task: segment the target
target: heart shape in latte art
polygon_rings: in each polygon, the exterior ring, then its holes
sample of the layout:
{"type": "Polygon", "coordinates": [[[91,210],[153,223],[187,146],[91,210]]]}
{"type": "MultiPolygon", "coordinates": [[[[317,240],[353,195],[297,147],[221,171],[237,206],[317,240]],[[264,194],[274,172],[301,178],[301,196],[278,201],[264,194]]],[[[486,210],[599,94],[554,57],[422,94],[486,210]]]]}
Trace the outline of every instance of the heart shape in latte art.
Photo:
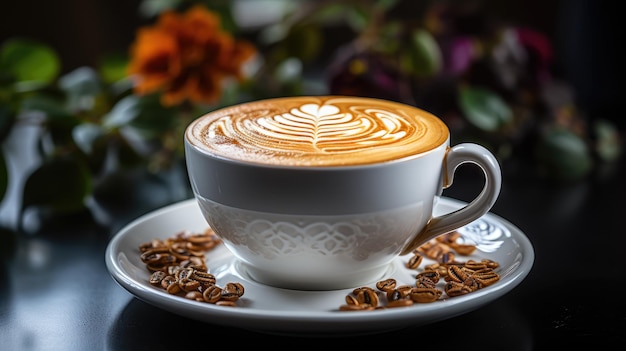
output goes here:
{"type": "Polygon", "coordinates": [[[317,166],[350,165],[388,161],[419,154],[436,147],[447,141],[448,135],[447,127],[438,119],[427,112],[414,107],[394,102],[365,98],[331,96],[327,97],[297,97],[262,100],[219,110],[208,114],[192,128],[194,137],[200,144],[225,157],[240,160],[275,164],[317,166]]]}
{"type": "Polygon", "coordinates": [[[262,117],[255,120],[248,120],[247,128],[240,131],[247,132],[249,136],[258,138],[257,143],[264,143],[271,148],[275,148],[286,145],[306,149],[312,148],[316,152],[339,152],[379,144],[392,143],[403,138],[413,127],[402,117],[389,111],[369,109],[358,111],[342,112],[336,105],[305,104],[286,113],[269,117],[262,117]],[[285,140],[289,143],[275,143],[285,140]]]}

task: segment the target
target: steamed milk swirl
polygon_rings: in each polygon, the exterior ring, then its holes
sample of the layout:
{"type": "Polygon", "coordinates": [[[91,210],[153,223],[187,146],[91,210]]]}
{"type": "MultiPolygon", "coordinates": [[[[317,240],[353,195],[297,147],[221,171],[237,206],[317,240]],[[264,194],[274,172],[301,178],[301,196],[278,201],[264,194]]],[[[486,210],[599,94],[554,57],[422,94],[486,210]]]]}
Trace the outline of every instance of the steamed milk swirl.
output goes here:
{"type": "Polygon", "coordinates": [[[249,162],[291,166],[341,166],[377,163],[412,156],[432,149],[448,141],[448,129],[442,121],[427,112],[404,104],[367,98],[331,96],[315,97],[294,97],[271,99],[252,102],[214,111],[196,120],[187,131],[188,138],[195,146],[225,158],[249,162]]]}

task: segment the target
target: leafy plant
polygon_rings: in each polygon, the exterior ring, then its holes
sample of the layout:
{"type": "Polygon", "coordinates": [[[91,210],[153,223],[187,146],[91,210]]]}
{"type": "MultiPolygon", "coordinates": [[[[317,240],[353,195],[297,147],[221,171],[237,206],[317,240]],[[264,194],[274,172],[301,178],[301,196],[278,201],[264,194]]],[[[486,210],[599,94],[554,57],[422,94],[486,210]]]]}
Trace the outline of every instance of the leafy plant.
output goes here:
{"type": "Polygon", "coordinates": [[[379,11],[372,10],[353,40],[341,47],[330,66],[328,84],[330,93],[379,97],[402,102],[423,108],[439,116],[451,127],[453,142],[470,140],[482,143],[489,148],[504,162],[508,160],[524,160],[528,169],[534,169],[534,175],[553,179],[578,181],[587,178],[599,164],[614,162],[622,156],[622,142],[618,130],[609,122],[596,116],[587,116],[576,104],[571,87],[552,72],[554,65],[552,45],[544,34],[523,26],[517,26],[500,19],[494,20],[485,9],[474,4],[439,1],[429,5],[421,16],[405,18],[389,15],[396,3],[387,3],[392,6],[379,11]]]}
{"type": "MultiPolygon", "coordinates": [[[[27,176],[21,196],[20,215],[32,207],[54,214],[69,214],[86,210],[90,201],[109,194],[121,173],[141,170],[155,175],[181,165],[184,127],[194,118],[212,110],[244,101],[280,96],[314,94],[361,95],[399,101],[429,110],[449,124],[455,141],[478,140],[494,151],[502,160],[521,159],[536,168],[538,175],[560,179],[583,180],[598,163],[615,161],[622,156],[620,133],[609,121],[594,119],[590,123],[576,105],[568,85],[552,75],[552,48],[545,36],[529,28],[489,22],[477,8],[437,1],[419,13],[399,13],[402,3],[394,0],[313,1],[283,3],[284,15],[274,22],[246,32],[236,20],[229,1],[144,0],[138,10],[154,22],[139,29],[127,55],[104,56],[99,67],[81,67],[65,74],[61,72],[62,63],[53,48],[26,38],[14,38],[0,44],[0,143],[5,141],[16,127],[27,125],[39,127],[35,143],[40,163],[27,176]],[[329,49],[329,33],[339,33],[350,38],[338,47],[329,49]],[[332,50],[327,63],[323,55],[332,50]]],[[[0,199],[5,198],[10,182],[7,155],[0,153],[0,199]]]]}

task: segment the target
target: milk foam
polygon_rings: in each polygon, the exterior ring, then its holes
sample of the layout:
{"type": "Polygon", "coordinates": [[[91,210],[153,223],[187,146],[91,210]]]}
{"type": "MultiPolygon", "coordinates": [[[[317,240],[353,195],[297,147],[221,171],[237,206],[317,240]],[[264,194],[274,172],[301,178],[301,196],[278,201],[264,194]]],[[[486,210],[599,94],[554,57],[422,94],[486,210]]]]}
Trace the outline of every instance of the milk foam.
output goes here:
{"type": "Polygon", "coordinates": [[[219,157],[248,162],[290,166],[342,166],[378,163],[412,156],[434,149],[447,141],[449,134],[447,126],[438,118],[423,110],[407,105],[378,99],[336,96],[305,96],[263,100],[246,103],[214,111],[199,118],[187,128],[186,137],[191,144],[219,157]]]}

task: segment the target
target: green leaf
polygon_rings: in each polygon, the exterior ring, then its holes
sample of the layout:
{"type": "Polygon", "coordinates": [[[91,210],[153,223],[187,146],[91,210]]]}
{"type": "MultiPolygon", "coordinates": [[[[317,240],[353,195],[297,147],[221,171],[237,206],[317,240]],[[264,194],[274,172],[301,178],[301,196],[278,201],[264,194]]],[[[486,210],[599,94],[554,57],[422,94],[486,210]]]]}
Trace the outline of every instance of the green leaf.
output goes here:
{"type": "Polygon", "coordinates": [[[22,111],[26,113],[41,113],[45,118],[45,130],[51,138],[50,140],[55,146],[64,145],[71,142],[72,138],[72,129],[81,123],[80,119],[75,115],[66,110],[63,102],[53,96],[40,94],[36,94],[24,99],[22,103],[22,111]]]}
{"type": "Polygon", "coordinates": [[[101,90],[100,79],[96,71],[90,67],[80,67],[64,75],[59,80],[59,87],[63,90],[68,93],[82,95],[97,95],[101,90]]]}
{"type": "Polygon", "coordinates": [[[84,123],[75,127],[72,131],[73,139],[78,147],[86,154],[91,154],[94,150],[94,146],[99,139],[103,137],[105,133],[102,127],[98,125],[89,123],[84,123]]]}
{"type": "Polygon", "coordinates": [[[413,32],[409,43],[408,54],[401,57],[404,68],[414,74],[421,77],[433,75],[440,71],[442,64],[442,56],[440,48],[438,44],[431,34],[427,31],[422,29],[418,29],[413,32]]]}
{"type": "Polygon", "coordinates": [[[505,101],[498,95],[488,89],[472,87],[467,87],[460,90],[460,107],[465,116],[471,124],[484,131],[495,131],[512,121],[513,117],[513,112],[505,101]]]}
{"type": "Polygon", "coordinates": [[[0,53],[0,67],[12,73],[17,81],[19,90],[29,90],[34,86],[51,83],[58,75],[60,71],[60,61],[55,51],[45,45],[32,40],[22,39],[11,39],[3,44],[0,53]]]}
{"type": "Polygon", "coordinates": [[[553,128],[544,134],[537,147],[536,155],[540,169],[550,178],[575,180],[581,178],[590,172],[593,166],[593,160],[589,148],[582,138],[571,131],[563,128],[553,128]]]}
{"type": "Polygon", "coordinates": [[[344,12],[345,20],[356,33],[359,33],[365,30],[371,21],[371,10],[358,7],[348,7],[348,9],[344,12]]]}
{"type": "Polygon", "coordinates": [[[272,45],[277,43],[285,39],[289,31],[288,26],[281,22],[277,22],[268,25],[261,29],[260,29],[258,37],[259,39],[259,43],[266,45],[272,45]]]}
{"type": "Polygon", "coordinates": [[[31,95],[22,100],[20,110],[27,113],[30,112],[43,112],[47,114],[58,115],[70,114],[65,109],[62,101],[52,96],[45,94],[34,94],[36,95],[31,95]]]}
{"type": "Polygon", "coordinates": [[[276,77],[280,82],[284,82],[295,81],[302,77],[302,62],[296,58],[290,58],[280,63],[276,68],[276,77]]]}
{"type": "Polygon", "coordinates": [[[125,79],[127,75],[128,58],[124,55],[120,54],[111,54],[103,56],[101,64],[98,71],[102,79],[105,83],[112,84],[121,80],[125,79]]]}
{"type": "Polygon", "coordinates": [[[22,202],[22,211],[32,206],[42,207],[60,214],[65,214],[79,211],[83,209],[85,205],[84,201],[91,191],[92,185],[90,174],[87,169],[81,162],[76,159],[68,158],[60,158],[45,162],[30,175],[26,180],[24,187],[22,202]]]}
{"type": "MultiPolygon", "coordinates": [[[[72,130],[72,135],[73,141],[84,155],[84,162],[86,162],[92,174],[103,174],[111,164],[108,162],[111,149],[116,149],[114,146],[117,142],[114,135],[108,134],[103,127],[95,124],[84,123],[77,126],[72,130]]],[[[81,154],[77,152],[77,157],[81,154]]]]}
{"type": "Polygon", "coordinates": [[[66,108],[72,111],[88,111],[93,109],[97,101],[97,97],[102,91],[100,78],[95,70],[89,67],[80,67],[65,75],[59,79],[59,87],[67,93],[66,108]]]}
{"type": "Polygon", "coordinates": [[[596,150],[600,158],[606,161],[613,161],[618,159],[622,153],[622,146],[618,129],[610,122],[606,120],[597,120],[593,125],[594,130],[597,138],[596,146],[596,150]]]}
{"type": "Polygon", "coordinates": [[[175,127],[178,121],[178,110],[174,108],[165,108],[161,105],[158,93],[149,95],[143,96],[137,101],[136,111],[137,115],[132,121],[131,126],[146,134],[146,136],[153,135],[158,135],[175,127]]]}
{"type": "Polygon", "coordinates": [[[26,113],[41,113],[45,118],[44,125],[44,131],[48,135],[45,139],[52,146],[57,147],[67,145],[72,142],[72,129],[81,123],[80,119],[65,109],[64,103],[53,96],[40,94],[36,94],[24,99],[22,103],[22,111],[26,113]]]}
{"type": "Polygon", "coordinates": [[[106,114],[103,119],[103,125],[107,128],[119,128],[130,123],[132,121],[139,115],[139,100],[135,95],[131,95],[122,99],[115,104],[109,113],[106,114]]]}

